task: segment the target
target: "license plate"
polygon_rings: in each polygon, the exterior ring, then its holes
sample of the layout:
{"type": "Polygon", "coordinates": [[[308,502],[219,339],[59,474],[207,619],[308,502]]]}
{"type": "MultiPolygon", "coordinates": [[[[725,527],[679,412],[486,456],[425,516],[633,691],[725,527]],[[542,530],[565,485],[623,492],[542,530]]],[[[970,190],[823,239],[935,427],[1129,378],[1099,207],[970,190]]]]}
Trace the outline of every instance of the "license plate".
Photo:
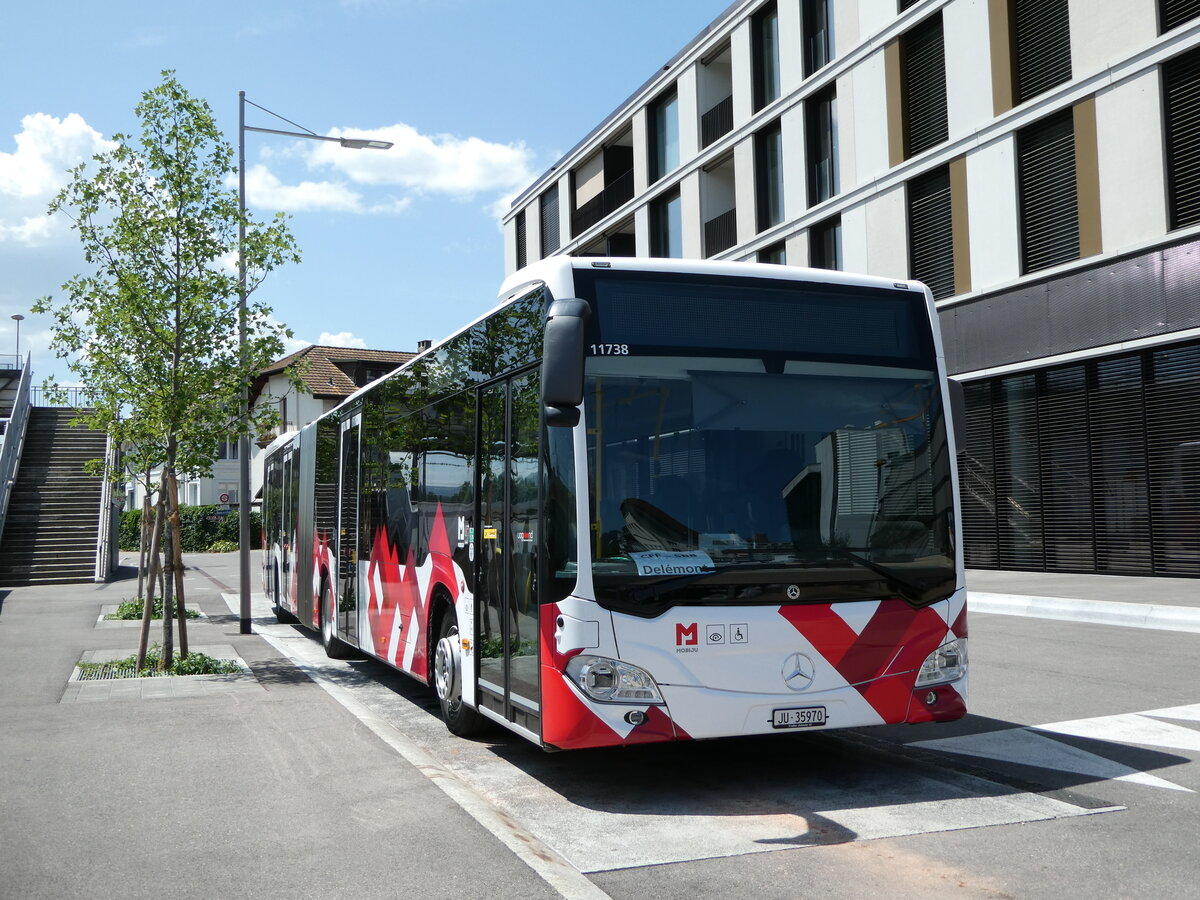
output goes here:
{"type": "Polygon", "coordinates": [[[796,728],[822,726],[826,724],[826,708],[822,705],[813,707],[778,709],[773,710],[773,728],[796,728]]]}

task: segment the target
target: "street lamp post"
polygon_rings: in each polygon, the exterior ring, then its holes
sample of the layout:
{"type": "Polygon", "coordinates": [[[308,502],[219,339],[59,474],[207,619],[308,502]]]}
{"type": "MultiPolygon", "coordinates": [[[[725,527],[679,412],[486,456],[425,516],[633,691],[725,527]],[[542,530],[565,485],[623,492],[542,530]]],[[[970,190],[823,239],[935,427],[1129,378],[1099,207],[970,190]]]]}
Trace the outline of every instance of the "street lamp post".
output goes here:
{"type": "MultiPolygon", "coordinates": [[[[393,146],[392,142],[320,135],[305,129],[301,131],[290,131],[249,126],[245,125],[245,111],[247,103],[285,122],[303,128],[277,114],[246,99],[244,91],[239,91],[239,146],[238,150],[239,196],[239,316],[238,337],[239,361],[244,370],[247,359],[247,301],[245,252],[246,192],[245,133],[251,132],[338,143],[344,148],[386,150],[393,146]]],[[[251,634],[250,547],[250,438],[246,427],[249,417],[249,382],[244,382],[241,388],[239,415],[244,430],[239,439],[238,455],[239,463],[239,484],[238,491],[239,513],[240,634],[251,634]]]]}
{"type": "Polygon", "coordinates": [[[10,316],[16,323],[16,346],[17,368],[21,368],[20,351],[20,323],[25,318],[23,314],[17,313],[10,316]]]}

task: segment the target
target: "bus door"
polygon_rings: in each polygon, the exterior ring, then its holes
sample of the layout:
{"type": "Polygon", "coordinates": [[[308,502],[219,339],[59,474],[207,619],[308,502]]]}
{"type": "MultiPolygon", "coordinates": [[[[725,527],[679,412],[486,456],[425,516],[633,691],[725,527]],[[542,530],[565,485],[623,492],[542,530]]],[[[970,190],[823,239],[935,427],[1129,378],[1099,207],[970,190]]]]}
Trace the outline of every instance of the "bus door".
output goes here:
{"type": "Polygon", "coordinates": [[[341,422],[339,451],[338,556],[337,613],[334,628],[334,635],[353,646],[358,646],[359,542],[359,508],[360,498],[359,481],[361,417],[360,410],[341,422]]]}
{"type": "Polygon", "coordinates": [[[537,537],[539,504],[538,445],[540,431],[538,373],[534,370],[480,390],[479,512],[475,538],[475,570],[479,705],[540,736],[538,661],[537,537]]]}
{"type": "Polygon", "coordinates": [[[296,457],[295,447],[289,449],[283,454],[281,470],[282,484],[282,509],[280,543],[280,574],[279,595],[275,602],[283,609],[294,610],[296,597],[294,580],[296,529],[298,506],[298,491],[296,457]]]}

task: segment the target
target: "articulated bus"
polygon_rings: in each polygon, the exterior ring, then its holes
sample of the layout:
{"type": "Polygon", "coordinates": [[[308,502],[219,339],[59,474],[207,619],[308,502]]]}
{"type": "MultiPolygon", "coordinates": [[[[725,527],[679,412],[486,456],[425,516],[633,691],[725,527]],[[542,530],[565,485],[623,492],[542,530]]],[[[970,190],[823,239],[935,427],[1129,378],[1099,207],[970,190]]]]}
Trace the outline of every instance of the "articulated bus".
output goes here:
{"type": "Polygon", "coordinates": [[[495,722],[550,750],[959,719],[966,713],[966,606],[949,389],[931,293],[918,283],[749,263],[561,257],[538,262],[507,279],[495,310],[358,392],[303,430],[278,437],[265,454],[263,584],[280,618],[317,630],[330,657],[369,655],[434,687],[449,731],[465,736],[495,722]]]}

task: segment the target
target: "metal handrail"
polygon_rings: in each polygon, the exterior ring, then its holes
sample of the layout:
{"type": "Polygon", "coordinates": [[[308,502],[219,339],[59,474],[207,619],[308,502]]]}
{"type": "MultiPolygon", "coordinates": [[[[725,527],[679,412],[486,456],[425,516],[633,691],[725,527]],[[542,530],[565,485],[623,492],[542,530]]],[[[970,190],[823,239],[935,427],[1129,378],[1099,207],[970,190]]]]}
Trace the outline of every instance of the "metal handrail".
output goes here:
{"type": "Polygon", "coordinates": [[[92,408],[92,398],[84,387],[74,387],[60,388],[65,394],[64,402],[53,402],[45,388],[35,386],[31,391],[31,405],[38,407],[71,408],[80,410],[92,408]]]}
{"type": "Polygon", "coordinates": [[[12,411],[0,438],[0,533],[2,535],[12,490],[16,477],[25,438],[30,406],[31,354],[27,354],[15,397],[12,411]]]}

